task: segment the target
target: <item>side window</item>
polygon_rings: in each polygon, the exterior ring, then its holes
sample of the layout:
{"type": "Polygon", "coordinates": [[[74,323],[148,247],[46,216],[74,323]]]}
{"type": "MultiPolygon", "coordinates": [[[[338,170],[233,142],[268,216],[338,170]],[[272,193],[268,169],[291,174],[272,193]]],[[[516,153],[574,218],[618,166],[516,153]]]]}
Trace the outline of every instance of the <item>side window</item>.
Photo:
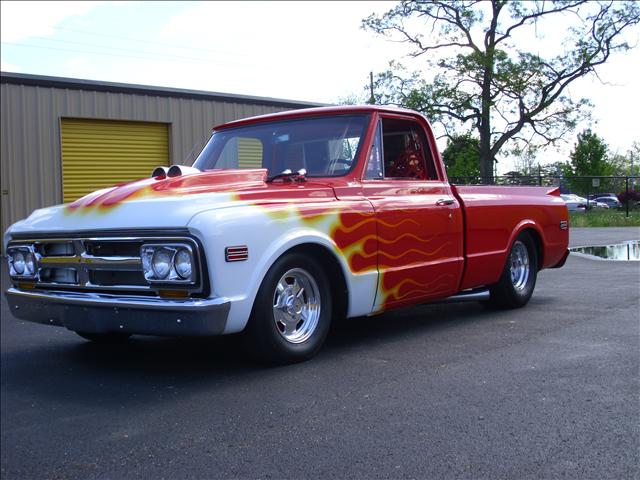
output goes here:
{"type": "Polygon", "coordinates": [[[420,125],[413,121],[390,119],[382,119],[383,166],[385,178],[428,180],[438,180],[437,173],[424,131],[420,125]]]}

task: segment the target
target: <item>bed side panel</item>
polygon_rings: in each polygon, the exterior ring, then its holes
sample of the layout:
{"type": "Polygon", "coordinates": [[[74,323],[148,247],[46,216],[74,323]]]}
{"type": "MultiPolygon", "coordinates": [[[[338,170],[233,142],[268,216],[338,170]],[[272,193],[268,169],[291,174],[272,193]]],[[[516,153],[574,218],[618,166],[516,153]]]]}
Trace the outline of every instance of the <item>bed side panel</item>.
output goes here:
{"type": "Polygon", "coordinates": [[[547,194],[552,188],[546,187],[455,186],[454,190],[465,211],[465,250],[466,264],[461,289],[472,288],[497,282],[504,266],[510,246],[520,232],[525,229],[532,229],[536,231],[542,243],[541,269],[556,265],[562,258],[568,245],[568,229],[561,229],[561,222],[568,221],[568,214],[565,203],[559,196],[547,194]]]}

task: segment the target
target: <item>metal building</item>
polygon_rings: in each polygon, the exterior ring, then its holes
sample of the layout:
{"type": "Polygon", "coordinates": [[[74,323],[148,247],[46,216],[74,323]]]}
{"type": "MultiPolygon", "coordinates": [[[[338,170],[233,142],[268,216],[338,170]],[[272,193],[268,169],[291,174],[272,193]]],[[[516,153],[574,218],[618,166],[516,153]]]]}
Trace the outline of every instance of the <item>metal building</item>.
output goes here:
{"type": "Polygon", "coordinates": [[[191,164],[208,138],[212,127],[230,120],[291,109],[313,107],[319,104],[249,96],[115,83],[9,73],[2,72],[0,93],[1,227],[3,232],[14,222],[29,215],[35,209],[73,200],[98,188],[145,177],[158,165],[191,164]]]}

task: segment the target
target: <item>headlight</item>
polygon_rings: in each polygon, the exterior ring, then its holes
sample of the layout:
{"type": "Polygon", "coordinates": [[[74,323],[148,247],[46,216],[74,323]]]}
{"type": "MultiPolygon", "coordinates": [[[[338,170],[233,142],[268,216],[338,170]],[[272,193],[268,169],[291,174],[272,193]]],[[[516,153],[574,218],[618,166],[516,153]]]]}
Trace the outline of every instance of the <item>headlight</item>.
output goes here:
{"type": "Polygon", "coordinates": [[[8,247],[7,251],[7,257],[9,268],[9,273],[11,277],[34,277],[36,272],[36,257],[32,246],[27,245],[23,246],[8,247]]]}
{"type": "Polygon", "coordinates": [[[146,244],[141,247],[141,255],[142,263],[145,279],[150,283],[186,283],[193,284],[195,281],[194,254],[191,246],[186,244],[146,244]]]}
{"type": "Polygon", "coordinates": [[[190,278],[192,274],[192,259],[191,254],[188,250],[184,249],[180,249],[176,254],[174,260],[174,264],[176,271],[181,278],[186,279],[190,278]]]}
{"type": "Polygon", "coordinates": [[[13,257],[13,266],[17,274],[20,275],[24,274],[25,268],[25,261],[24,254],[18,250],[13,257]]]}
{"type": "Polygon", "coordinates": [[[34,274],[35,270],[35,260],[34,255],[31,251],[25,255],[25,274],[30,276],[34,274]]]}
{"type": "Polygon", "coordinates": [[[171,270],[172,262],[173,252],[166,248],[162,248],[155,251],[152,256],[152,262],[151,264],[153,272],[156,278],[161,279],[165,279],[169,274],[171,270]]]}

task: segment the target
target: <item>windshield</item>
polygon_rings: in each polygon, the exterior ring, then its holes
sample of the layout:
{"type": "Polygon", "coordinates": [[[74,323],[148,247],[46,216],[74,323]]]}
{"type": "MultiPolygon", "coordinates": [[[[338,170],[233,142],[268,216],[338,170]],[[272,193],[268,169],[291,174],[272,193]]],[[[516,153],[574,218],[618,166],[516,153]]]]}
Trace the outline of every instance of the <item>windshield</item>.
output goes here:
{"type": "Polygon", "coordinates": [[[369,115],[343,115],[341,116],[329,116],[265,123],[216,131],[194,163],[194,167],[203,170],[220,169],[267,168],[271,177],[287,170],[295,172],[305,168],[308,176],[324,177],[345,175],[355,164],[369,118],[369,115]]]}

